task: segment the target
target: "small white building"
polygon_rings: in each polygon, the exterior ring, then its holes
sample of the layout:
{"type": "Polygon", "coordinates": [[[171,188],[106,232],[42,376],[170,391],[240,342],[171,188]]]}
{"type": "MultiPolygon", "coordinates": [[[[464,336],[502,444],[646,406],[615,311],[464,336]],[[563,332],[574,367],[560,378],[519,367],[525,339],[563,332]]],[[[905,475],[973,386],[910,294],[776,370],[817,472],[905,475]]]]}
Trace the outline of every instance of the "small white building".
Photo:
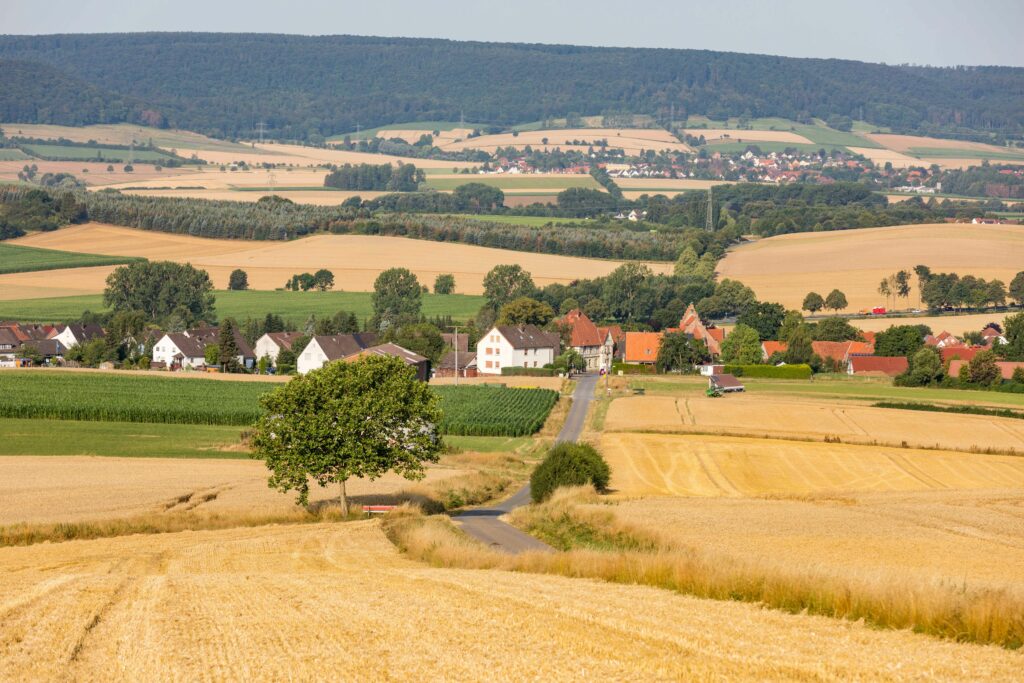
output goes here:
{"type": "Polygon", "coordinates": [[[377,344],[377,335],[373,333],[359,333],[357,334],[320,335],[313,337],[307,345],[297,354],[296,363],[296,369],[301,374],[305,374],[311,371],[319,369],[328,362],[340,360],[361,352],[377,344]]]}
{"type": "Polygon", "coordinates": [[[69,349],[81,343],[97,338],[104,338],[105,334],[103,330],[99,325],[91,324],[71,324],[59,327],[56,334],[51,338],[57,339],[65,348],[69,349]]]}
{"type": "Polygon", "coordinates": [[[545,332],[533,325],[527,325],[522,327],[506,326],[495,326],[477,342],[477,370],[479,374],[500,375],[504,367],[540,368],[553,362],[560,350],[560,340],[557,334],[545,332]]]}
{"type": "Polygon", "coordinates": [[[282,350],[292,350],[292,346],[295,341],[304,335],[298,332],[271,332],[265,334],[257,340],[254,347],[254,351],[257,362],[262,358],[266,357],[270,359],[272,365],[276,366],[278,357],[282,350]]]}
{"type": "Polygon", "coordinates": [[[181,333],[169,333],[160,338],[153,347],[153,362],[162,363],[169,369],[193,369],[205,366],[205,350],[207,343],[199,338],[189,336],[187,332],[181,333]]]}

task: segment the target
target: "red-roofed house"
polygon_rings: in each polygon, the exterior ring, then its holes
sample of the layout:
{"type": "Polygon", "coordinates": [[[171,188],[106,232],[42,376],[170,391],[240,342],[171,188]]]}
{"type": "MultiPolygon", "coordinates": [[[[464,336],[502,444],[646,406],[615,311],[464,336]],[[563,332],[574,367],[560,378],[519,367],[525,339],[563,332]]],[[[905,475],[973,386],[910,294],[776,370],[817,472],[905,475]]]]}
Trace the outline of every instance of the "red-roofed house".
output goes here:
{"type": "Polygon", "coordinates": [[[989,326],[982,330],[981,335],[986,345],[1004,344],[1008,343],[1007,339],[999,332],[994,328],[989,326]]]}
{"type": "Polygon", "coordinates": [[[980,352],[988,349],[988,347],[976,346],[948,346],[938,350],[942,363],[945,364],[953,360],[957,359],[969,362],[980,352]]]}
{"type": "Polygon", "coordinates": [[[876,344],[876,332],[872,331],[865,331],[861,330],[861,335],[865,342],[873,346],[876,344]]]}
{"type": "Polygon", "coordinates": [[[836,363],[847,363],[851,356],[855,354],[870,355],[875,351],[873,345],[865,342],[855,341],[832,342],[824,341],[814,341],[812,344],[812,352],[823,359],[830,359],[836,363]]]}
{"type": "MultiPolygon", "coordinates": [[[[1004,380],[1011,380],[1014,372],[1017,368],[1024,368],[1024,362],[997,361],[996,364],[1000,371],[1001,375],[1004,380]]],[[[958,378],[961,368],[969,362],[964,360],[954,360],[950,362],[949,371],[949,376],[958,378]]]]}
{"type": "Polygon", "coordinates": [[[939,349],[951,346],[962,346],[964,342],[947,331],[943,331],[937,335],[927,335],[924,340],[926,346],[934,347],[939,349]]]}
{"type": "Polygon", "coordinates": [[[603,334],[597,326],[580,309],[573,309],[555,323],[559,325],[568,327],[570,331],[570,346],[584,358],[587,372],[610,371],[614,349],[614,342],[611,334],[606,328],[603,334]]]}
{"type": "Polygon", "coordinates": [[[662,334],[653,332],[626,332],[625,351],[625,363],[631,363],[652,365],[656,363],[662,334]]]}
{"type": "Polygon", "coordinates": [[[907,358],[903,356],[889,357],[866,355],[851,355],[847,363],[848,375],[885,375],[893,377],[903,374],[908,369],[909,365],[907,358]]]}
{"type": "Polygon", "coordinates": [[[625,333],[619,325],[612,325],[608,326],[599,326],[598,330],[603,335],[607,333],[611,335],[614,347],[613,353],[613,357],[620,360],[624,358],[625,352],[625,333]]]}
{"type": "Polygon", "coordinates": [[[788,350],[788,345],[786,342],[778,341],[766,341],[761,343],[762,353],[762,358],[766,361],[776,354],[776,353],[783,354],[788,350]]]}

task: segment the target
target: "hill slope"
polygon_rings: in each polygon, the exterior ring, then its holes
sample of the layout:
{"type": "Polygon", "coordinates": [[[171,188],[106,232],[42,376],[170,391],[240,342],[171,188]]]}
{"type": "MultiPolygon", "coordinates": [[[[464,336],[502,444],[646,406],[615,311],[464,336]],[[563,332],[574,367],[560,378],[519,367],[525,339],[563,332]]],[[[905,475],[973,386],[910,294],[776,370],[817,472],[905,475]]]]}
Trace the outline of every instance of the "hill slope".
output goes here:
{"type": "MultiPolygon", "coordinates": [[[[92,85],[146,102],[168,125],[219,135],[250,134],[258,120],[265,120],[276,136],[308,138],[400,121],[460,119],[508,124],[578,113],[585,115],[624,110],[667,118],[671,104],[677,114],[771,116],[794,118],[848,116],[903,130],[949,129],[954,126],[1016,133],[1024,129],[1024,99],[1005,95],[1023,92],[1024,69],[993,67],[963,69],[899,67],[840,60],[804,59],[690,50],[604,48],[346,36],[307,37],[264,34],[162,33],[158,34],[98,34],[0,37],[0,58],[47,63],[92,85]]],[[[78,114],[83,108],[71,97],[67,111],[32,110],[13,120],[28,123],[86,123],[119,114],[129,121],[143,112],[124,109],[78,114]]],[[[27,84],[0,69],[0,90],[17,99],[27,84]]]]}

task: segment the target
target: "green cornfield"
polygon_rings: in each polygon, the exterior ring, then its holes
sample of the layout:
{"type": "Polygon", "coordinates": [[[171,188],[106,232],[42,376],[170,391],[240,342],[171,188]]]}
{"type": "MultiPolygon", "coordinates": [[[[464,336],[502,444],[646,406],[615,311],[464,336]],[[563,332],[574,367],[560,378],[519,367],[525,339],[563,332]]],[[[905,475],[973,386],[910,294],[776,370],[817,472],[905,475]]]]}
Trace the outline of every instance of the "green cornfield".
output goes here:
{"type": "Polygon", "coordinates": [[[0,417],[65,419],[72,420],[217,425],[246,425],[254,423],[260,412],[258,400],[261,395],[274,389],[276,385],[259,382],[235,382],[191,377],[184,378],[120,375],[78,372],[0,371],[0,417]]]}
{"type": "Polygon", "coordinates": [[[478,385],[459,387],[449,386],[435,387],[434,391],[441,396],[443,416],[441,430],[443,434],[466,436],[523,436],[533,434],[540,430],[558,398],[558,393],[550,389],[527,388],[512,388],[497,386],[478,385]]]}

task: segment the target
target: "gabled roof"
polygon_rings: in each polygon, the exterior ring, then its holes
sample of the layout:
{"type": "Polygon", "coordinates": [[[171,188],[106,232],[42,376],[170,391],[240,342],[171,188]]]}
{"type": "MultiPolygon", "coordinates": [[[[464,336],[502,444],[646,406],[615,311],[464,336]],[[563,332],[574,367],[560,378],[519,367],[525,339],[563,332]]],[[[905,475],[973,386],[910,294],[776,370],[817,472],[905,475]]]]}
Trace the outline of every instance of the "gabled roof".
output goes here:
{"type": "Polygon", "coordinates": [[[369,347],[347,357],[343,360],[350,362],[365,357],[373,355],[380,356],[391,356],[399,358],[404,361],[407,365],[417,365],[427,361],[428,359],[409,350],[392,343],[387,343],[376,346],[369,347]]]}
{"type": "Polygon", "coordinates": [[[495,328],[509,343],[515,349],[552,348],[557,351],[560,345],[560,340],[557,334],[544,332],[534,325],[526,325],[521,327],[505,326],[496,326],[495,328]]]}
{"type": "Polygon", "coordinates": [[[608,326],[599,326],[598,329],[603,338],[607,334],[611,334],[613,341],[616,345],[624,345],[625,341],[625,333],[619,325],[612,325],[608,326]]]}
{"type": "MultiPolygon", "coordinates": [[[[1017,368],[1024,368],[1024,362],[997,361],[996,365],[999,369],[1003,380],[1011,380],[1014,372],[1017,368]]],[[[965,360],[954,360],[950,363],[949,370],[949,375],[954,377],[958,376],[961,368],[969,362],[965,360]]]]}
{"type": "Polygon", "coordinates": [[[270,332],[265,335],[270,339],[282,350],[291,350],[294,341],[305,335],[300,332],[270,332]]]}
{"type": "Polygon", "coordinates": [[[770,340],[768,341],[762,342],[763,353],[765,358],[769,358],[777,353],[784,353],[788,350],[788,346],[787,342],[770,340]]]}
{"type": "Polygon", "coordinates": [[[637,362],[652,363],[656,362],[660,347],[661,334],[653,332],[626,332],[625,351],[625,362],[637,362]]]}
{"type": "MultiPolygon", "coordinates": [[[[208,345],[219,343],[219,327],[206,327],[189,330],[181,333],[170,333],[166,335],[181,352],[184,357],[199,358],[205,356],[205,350],[208,345]]],[[[251,346],[236,327],[234,335],[235,341],[239,351],[239,355],[243,357],[254,357],[254,352],[251,346]]]]}
{"type": "Polygon", "coordinates": [[[730,374],[715,374],[710,377],[710,383],[714,386],[720,389],[741,389],[745,386],[736,377],[730,374]]]}
{"type": "Polygon", "coordinates": [[[64,331],[69,329],[76,340],[80,343],[96,338],[105,338],[105,331],[99,325],[93,324],[79,324],[76,323],[57,327],[57,334],[63,333],[64,331]]]}
{"type": "Polygon", "coordinates": [[[17,348],[22,344],[22,340],[16,335],[12,329],[3,327],[0,327],[0,346],[10,346],[13,348],[17,348]]]}
{"type": "MultiPolygon", "coordinates": [[[[457,333],[458,349],[461,353],[468,352],[469,338],[468,334],[464,332],[457,333]]],[[[442,339],[447,347],[455,348],[456,334],[454,333],[442,333],[442,339]]]]}
{"type": "Polygon", "coordinates": [[[873,345],[865,342],[855,341],[829,342],[830,341],[814,341],[812,344],[812,351],[822,359],[829,358],[836,362],[846,362],[852,355],[857,354],[869,355],[873,353],[874,349],[873,345]]]}
{"type": "Polygon", "coordinates": [[[573,309],[557,322],[570,326],[570,345],[575,348],[600,346],[604,344],[608,333],[602,335],[598,327],[579,309],[573,309]]]}
{"type": "Polygon", "coordinates": [[[968,361],[972,360],[979,352],[990,349],[990,347],[980,346],[960,346],[948,346],[938,349],[941,360],[944,364],[952,360],[957,359],[968,361]]]}
{"type": "Polygon", "coordinates": [[[328,360],[337,360],[349,357],[376,344],[378,336],[374,333],[357,333],[353,334],[318,335],[313,338],[327,357],[328,360]]]}
{"type": "Polygon", "coordinates": [[[179,350],[183,357],[197,358],[205,356],[205,349],[208,342],[200,338],[190,336],[185,333],[168,333],[166,336],[179,350]]]}
{"type": "Polygon", "coordinates": [[[891,376],[896,376],[902,374],[908,369],[909,365],[907,358],[903,356],[889,357],[866,355],[854,355],[849,358],[849,363],[854,374],[883,374],[891,376]]]}
{"type": "MultiPolygon", "coordinates": [[[[458,356],[458,369],[476,367],[477,363],[476,356],[478,355],[474,352],[467,352],[459,351],[458,356]]],[[[444,355],[438,366],[439,369],[456,370],[456,354],[453,350],[444,355]]]]}

